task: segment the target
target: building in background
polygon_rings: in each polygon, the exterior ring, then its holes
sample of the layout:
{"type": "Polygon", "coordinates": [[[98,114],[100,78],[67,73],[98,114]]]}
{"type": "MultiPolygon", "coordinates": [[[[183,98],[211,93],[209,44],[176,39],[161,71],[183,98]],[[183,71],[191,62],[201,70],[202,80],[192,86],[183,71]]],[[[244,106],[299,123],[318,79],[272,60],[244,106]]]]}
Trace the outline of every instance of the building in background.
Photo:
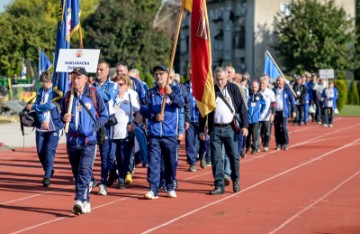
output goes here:
{"type": "MultiPolygon", "coordinates": [[[[207,0],[207,6],[210,25],[212,48],[213,67],[230,65],[234,66],[237,72],[249,72],[252,77],[258,77],[263,73],[264,63],[264,55],[266,50],[272,51],[272,56],[276,59],[276,54],[272,50],[270,45],[274,44],[275,40],[273,33],[274,18],[278,13],[283,14],[291,14],[290,7],[291,0],[207,0]]],[[[177,60],[175,66],[182,74],[186,74],[186,69],[190,61],[190,31],[191,15],[188,14],[183,21],[179,41],[177,60]]],[[[334,0],[338,5],[344,8],[350,18],[355,19],[355,0],[334,0]]]]}

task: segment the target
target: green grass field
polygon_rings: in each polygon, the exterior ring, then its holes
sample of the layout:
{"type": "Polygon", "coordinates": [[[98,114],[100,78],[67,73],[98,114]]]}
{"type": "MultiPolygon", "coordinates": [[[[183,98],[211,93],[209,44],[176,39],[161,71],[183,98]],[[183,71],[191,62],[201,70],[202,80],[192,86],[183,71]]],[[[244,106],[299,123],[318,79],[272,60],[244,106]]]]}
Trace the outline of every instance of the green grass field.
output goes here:
{"type": "Polygon", "coordinates": [[[345,106],[341,111],[339,115],[340,116],[351,116],[360,117],[360,105],[345,105],[345,106]]]}

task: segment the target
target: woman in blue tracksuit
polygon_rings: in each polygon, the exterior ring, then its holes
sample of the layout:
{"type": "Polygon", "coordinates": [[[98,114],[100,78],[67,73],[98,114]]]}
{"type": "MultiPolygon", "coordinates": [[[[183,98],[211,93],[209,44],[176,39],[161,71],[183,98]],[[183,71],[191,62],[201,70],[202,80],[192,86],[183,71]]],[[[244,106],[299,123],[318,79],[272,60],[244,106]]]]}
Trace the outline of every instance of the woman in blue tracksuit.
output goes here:
{"type": "Polygon", "coordinates": [[[47,188],[50,184],[50,180],[54,173],[53,167],[54,163],[55,154],[57,149],[59,140],[63,126],[60,116],[58,108],[52,101],[53,93],[53,89],[52,76],[50,72],[46,71],[41,74],[40,79],[42,86],[37,93],[36,100],[34,105],[29,104],[25,107],[29,110],[32,109],[36,111],[38,118],[36,129],[36,139],[37,153],[40,161],[42,165],[44,171],[43,186],[47,188]]]}
{"type": "Polygon", "coordinates": [[[93,172],[93,163],[95,159],[97,140],[97,133],[99,129],[105,125],[108,120],[108,113],[106,105],[95,87],[90,87],[87,85],[88,77],[85,69],[81,68],[75,68],[72,73],[72,84],[74,91],[74,96],[71,113],[67,113],[70,102],[70,90],[65,96],[62,101],[61,110],[62,120],[69,123],[69,129],[66,135],[67,139],[67,151],[76,185],[75,198],[75,203],[73,207],[73,213],[78,214],[89,213],[91,210],[89,200],[89,187],[93,172]],[[92,116],[95,120],[95,123],[92,118],[92,116]],[[90,112],[89,114],[86,109],[90,112]]]}
{"type": "Polygon", "coordinates": [[[264,98],[259,90],[259,83],[257,80],[253,80],[251,84],[252,93],[249,98],[248,101],[248,112],[249,130],[249,134],[246,141],[246,145],[247,151],[250,151],[250,146],[252,149],[251,153],[254,154],[258,152],[259,152],[259,136],[260,138],[259,122],[261,114],[263,113],[266,107],[266,103],[264,98]]]}
{"type": "Polygon", "coordinates": [[[176,171],[176,167],[177,163],[176,159],[177,151],[178,123],[178,110],[184,106],[184,100],[179,87],[171,85],[166,85],[166,81],[168,73],[168,68],[164,65],[154,67],[153,71],[157,85],[148,91],[145,98],[145,102],[141,107],[140,112],[143,117],[148,119],[147,134],[148,132],[148,172],[147,179],[149,183],[149,190],[144,197],[146,199],[154,199],[158,198],[158,189],[160,185],[160,170],[161,156],[163,157],[165,169],[165,177],[168,197],[173,198],[177,196],[175,191],[176,171]],[[160,114],[163,98],[166,98],[164,114],[160,114]]]}

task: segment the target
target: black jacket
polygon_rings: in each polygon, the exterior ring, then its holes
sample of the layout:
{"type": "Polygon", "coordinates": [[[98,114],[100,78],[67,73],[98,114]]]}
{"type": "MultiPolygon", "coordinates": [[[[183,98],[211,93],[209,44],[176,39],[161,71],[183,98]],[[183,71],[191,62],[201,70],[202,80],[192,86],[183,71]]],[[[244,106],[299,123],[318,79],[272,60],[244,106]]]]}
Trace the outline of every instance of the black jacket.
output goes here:
{"type": "MultiPolygon", "coordinates": [[[[229,82],[228,81],[226,87],[228,91],[237,113],[239,114],[242,128],[248,128],[248,117],[245,102],[242,97],[238,87],[234,84],[229,82]]],[[[208,121],[208,132],[211,133],[213,129],[214,125],[214,118],[215,110],[210,113],[207,116],[203,117],[200,114],[199,121],[199,128],[201,133],[204,128],[207,119],[208,121]]],[[[215,86],[215,90],[216,98],[218,95],[222,95],[220,90],[216,84],[215,86]]]]}
{"type": "Polygon", "coordinates": [[[296,104],[299,105],[304,105],[306,102],[305,98],[307,93],[305,85],[299,85],[295,83],[293,87],[293,89],[297,96],[295,96],[296,104]]]}

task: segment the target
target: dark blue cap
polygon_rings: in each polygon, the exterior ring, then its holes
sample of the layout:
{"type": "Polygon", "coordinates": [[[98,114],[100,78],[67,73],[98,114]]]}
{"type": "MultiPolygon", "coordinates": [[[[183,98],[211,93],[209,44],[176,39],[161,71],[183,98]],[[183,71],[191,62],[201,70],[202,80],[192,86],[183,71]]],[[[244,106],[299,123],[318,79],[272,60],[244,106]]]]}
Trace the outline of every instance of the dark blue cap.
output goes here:
{"type": "Polygon", "coordinates": [[[153,73],[155,73],[155,71],[159,69],[160,70],[167,72],[168,72],[168,70],[167,66],[166,66],[162,64],[161,65],[155,66],[153,69],[153,73]]]}

